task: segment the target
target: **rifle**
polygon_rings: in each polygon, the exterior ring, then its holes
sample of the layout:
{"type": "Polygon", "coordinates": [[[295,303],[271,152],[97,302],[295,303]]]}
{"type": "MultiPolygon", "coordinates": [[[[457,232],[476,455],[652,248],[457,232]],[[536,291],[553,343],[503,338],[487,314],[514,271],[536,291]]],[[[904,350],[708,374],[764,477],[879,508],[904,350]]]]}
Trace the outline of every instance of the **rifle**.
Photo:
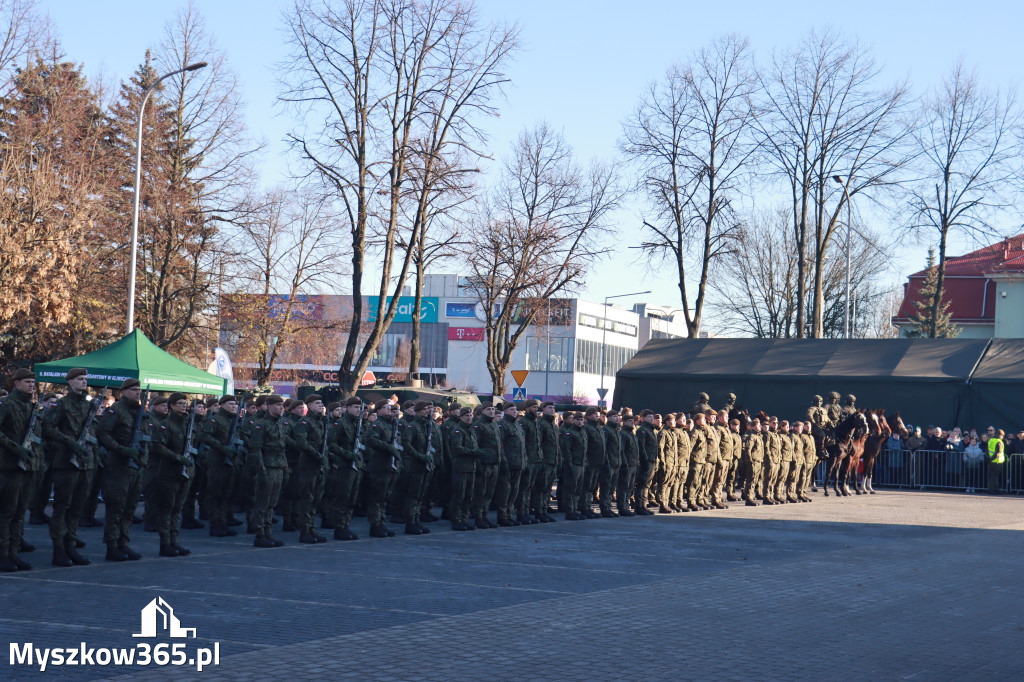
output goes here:
{"type": "MultiPolygon", "coordinates": [[[[393,448],[401,453],[404,449],[400,442],[400,434],[399,430],[401,426],[400,418],[396,417],[394,420],[394,427],[392,443],[393,448]]],[[[395,456],[391,455],[390,466],[392,470],[397,471],[399,470],[395,456]]]]}
{"type": "Polygon", "coordinates": [[[321,447],[320,451],[321,471],[323,473],[329,461],[328,458],[328,442],[329,416],[325,409],[325,411],[322,417],[322,430],[323,428],[321,447]]]}
{"type": "MultiPolygon", "coordinates": [[[[84,423],[81,431],[76,440],[78,446],[93,445],[97,445],[97,440],[95,436],[91,431],[91,427],[95,419],[97,410],[96,407],[104,401],[110,388],[105,388],[103,393],[98,400],[86,396],[87,402],[89,402],[89,413],[84,423]]],[[[76,451],[70,459],[70,463],[76,470],[81,468],[78,458],[78,454],[76,451]]]]}
{"type": "MultiPolygon", "coordinates": [[[[41,444],[41,438],[36,434],[35,429],[37,420],[42,410],[38,405],[38,400],[32,404],[32,411],[26,432],[22,440],[21,446],[26,449],[31,449],[34,445],[41,444]]],[[[28,471],[28,463],[23,459],[19,459],[17,465],[20,470],[24,471],[28,471]]]]}
{"type": "MultiPolygon", "coordinates": [[[[235,454],[240,454],[244,446],[244,441],[237,435],[238,429],[242,421],[245,417],[245,398],[243,398],[239,406],[228,435],[228,442],[229,446],[235,454]]],[[[225,456],[225,464],[231,468],[234,464],[232,455],[225,456]]]]}
{"type": "MultiPolygon", "coordinates": [[[[139,407],[133,425],[132,435],[129,447],[140,451],[146,442],[150,442],[152,439],[150,435],[143,433],[142,426],[144,414],[148,412],[148,405],[150,390],[148,384],[141,398],[139,407]]],[[[129,458],[127,467],[138,470],[140,466],[134,459],[129,458]]]]}
{"type": "Polygon", "coordinates": [[[432,457],[435,450],[433,446],[434,426],[433,419],[429,416],[426,421],[429,432],[427,447],[427,460],[425,464],[425,469],[427,472],[431,472],[433,468],[432,461],[432,457]]]}
{"type": "Polygon", "coordinates": [[[194,402],[190,410],[189,419],[185,435],[182,454],[188,462],[182,464],[182,469],[181,474],[184,479],[189,479],[188,468],[189,463],[194,463],[194,457],[198,452],[192,443],[195,422],[196,410],[196,406],[194,402]]]}
{"type": "MultiPolygon", "coordinates": [[[[365,450],[365,446],[361,441],[361,432],[363,427],[364,415],[364,406],[360,401],[360,412],[355,439],[354,451],[357,457],[361,450],[365,450]]],[[[358,467],[355,459],[353,459],[351,465],[353,469],[358,471],[358,467]]]]}

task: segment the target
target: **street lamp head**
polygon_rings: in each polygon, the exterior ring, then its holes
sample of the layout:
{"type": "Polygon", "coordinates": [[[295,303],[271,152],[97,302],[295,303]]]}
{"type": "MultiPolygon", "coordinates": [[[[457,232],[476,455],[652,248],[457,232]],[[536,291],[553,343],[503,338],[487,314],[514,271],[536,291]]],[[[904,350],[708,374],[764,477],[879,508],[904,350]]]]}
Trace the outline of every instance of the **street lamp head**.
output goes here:
{"type": "Polygon", "coordinates": [[[192,71],[200,69],[208,66],[208,63],[204,61],[192,64],[185,67],[184,71],[192,71]]]}

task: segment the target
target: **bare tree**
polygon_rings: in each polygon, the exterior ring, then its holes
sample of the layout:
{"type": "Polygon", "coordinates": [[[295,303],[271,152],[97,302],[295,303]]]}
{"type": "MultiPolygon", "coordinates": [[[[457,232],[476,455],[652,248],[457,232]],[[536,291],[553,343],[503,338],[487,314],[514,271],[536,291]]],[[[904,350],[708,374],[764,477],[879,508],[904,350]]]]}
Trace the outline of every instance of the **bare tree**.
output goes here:
{"type": "Polygon", "coordinates": [[[340,274],[338,268],[342,261],[331,208],[322,198],[293,194],[279,188],[273,191],[250,213],[252,217],[241,225],[233,244],[237,251],[231,280],[237,282],[237,290],[223,297],[221,302],[231,335],[242,340],[235,348],[236,362],[255,364],[254,379],[259,386],[268,383],[279,357],[290,346],[303,339],[307,340],[334,327],[334,322],[324,320],[322,302],[316,294],[330,290],[340,274]]]}
{"type": "Polygon", "coordinates": [[[727,251],[735,230],[733,202],[737,199],[742,178],[748,173],[748,162],[756,147],[750,134],[755,115],[750,98],[757,85],[747,39],[732,35],[716,39],[710,46],[697,52],[688,66],[671,68],[662,82],[652,84],[624,128],[623,151],[640,170],[639,184],[653,212],[652,219],[643,221],[649,236],[641,245],[651,257],[671,259],[677,275],[684,316],[691,338],[699,334],[710,268],[714,260],[727,251]],[[688,261],[696,265],[696,293],[687,293],[688,261]]]}
{"type": "Polygon", "coordinates": [[[862,195],[875,203],[898,183],[911,155],[906,144],[909,129],[906,119],[907,88],[902,83],[880,90],[875,85],[879,70],[865,50],[832,32],[812,33],[795,49],[776,55],[760,77],[764,101],[757,129],[776,176],[784,183],[791,199],[794,244],[798,255],[797,335],[804,336],[806,310],[810,301],[812,337],[819,338],[824,334],[824,260],[847,200],[862,195]],[[811,298],[804,295],[808,256],[812,259],[811,298]],[[839,176],[842,188],[832,178],[839,176]]]}
{"type": "MultiPolygon", "coordinates": [[[[801,289],[798,285],[798,254],[788,238],[791,216],[789,207],[753,214],[744,222],[737,235],[737,247],[716,262],[710,286],[713,296],[711,304],[718,313],[718,325],[722,331],[763,338],[791,338],[797,336],[797,304],[801,289]]],[[[865,330],[881,328],[877,323],[878,309],[886,304],[876,282],[890,271],[890,263],[885,254],[886,248],[877,236],[855,225],[857,239],[851,242],[851,297],[854,327],[863,337],[865,330]]],[[[844,247],[832,242],[825,259],[824,277],[823,337],[837,338],[843,335],[846,262],[844,247]]],[[[806,281],[803,292],[810,292],[806,281]]],[[[812,273],[804,272],[808,281],[812,273]]]]}
{"type": "Polygon", "coordinates": [[[951,234],[960,233],[978,240],[998,235],[992,219],[1010,206],[1012,192],[1016,191],[1021,177],[1020,150],[1015,147],[1013,136],[1021,122],[1021,114],[1013,92],[1002,94],[988,90],[979,84],[975,73],[968,73],[962,61],[958,61],[940,87],[923,101],[923,123],[913,134],[924,166],[924,180],[911,190],[912,228],[926,234],[938,233],[938,258],[934,291],[928,303],[930,310],[928,326],[923,335],[935,339],[943,295],[947,245],[951,234]]]}
{"type": "Polygon", "coordinates": [[[35,0],[0,0],[0,96],[8,96],[14,85],[14,71],[18,63],[27,64],[32,56],[40,52],[41,47],[50,41],[48,22],[37,14],[35,0]]]}
{"type": "Polygon", "coordinates": [[[620,203],[622,194],[616,185],[613,167],[596,163],[587,170],[581,169],[565,139],[544,123],[520,134],[511,155],[505,161],[501,179],[479,221],[467,236],[466,261],[472,273],[471,292],[484,306],[488,370],[495,395],[502,395],[513,350],[538,313],[543,313],[546,300],[582,286],[589,267],[608,250],[601,241],[608,228],[609,215],[620,203]]]}
{"type": "Polygon", "coordinates": [[[318,0],[297,0],[287,20],[293,54],[284,68],[282,100],[305,121],[289,138],[310,174],[341,202],[351,238],[354,316],[338,375],[343,392],[353,392],[397,311],[399,298],[416,251],[419,225],[427,221],[437,174],[454,172],[446,159],[449,148],[476,157],[482,135],[473,118],[496,113],[491,103],[506,81],[504,66],[517,41],[514,29],[480,26],[473,6],[449,0],[410,2],[399,0],[345,1],[336,5],[318,0]],[[369,240],[376,238],[381,245],[380,282],[376,295],[380,312],[364,341],[361,332],[363,284],[369,240]],[[419,153],[423,192],[410,194],[409,187],[419,153]],[[410,200],[415,206],[412,224],[404,220],[410,200]]]}

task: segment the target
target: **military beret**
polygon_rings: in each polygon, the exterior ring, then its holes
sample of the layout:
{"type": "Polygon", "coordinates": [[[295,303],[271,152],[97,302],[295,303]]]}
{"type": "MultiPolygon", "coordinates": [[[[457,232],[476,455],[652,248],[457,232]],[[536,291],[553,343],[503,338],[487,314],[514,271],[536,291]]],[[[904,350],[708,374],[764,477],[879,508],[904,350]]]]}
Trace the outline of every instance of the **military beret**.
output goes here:
{"type": "Polygon", "coordinates": [[[740,424],[739,420],[734,418],[730,421],[730,425],[734,425],[738,426],[740,424]]]}
{"type": "Polygon", "coordinates": [[[232,394],[225,394],[218,401],[221,406],[228,402],[238,402],[237,397],[232,394]]]}
{"type": "Polygon", "coordinates": [[[362,399],[354,396],[349,398],[344,402],[344,406],[347,407],[354,405],[362,405],[362,399]]]}
{"type": "Polygon", "coordinates": [[[447,408],[449,412],[455,411],[460,414],[463,407],[456,402],[452,402],[454,403],[449,404],[447,408]]]}
{"type": "Polygon", "coordinates": [[[168,398],[164,396],[155,396],[150,402],[150,407],[154,407],[158,405],[164,404],[169,402],[168,398]]]}
{"type": "Polygon", "coordinates": [[[459,412],[460,417],[469,414],[473,414],[473,409],[469,407],[462,407],[459,412]]]}
{"type": "Polygon", "coordinates": [[[524,408],[535,407],[533,406],[540,407],[541,403],[538,399],[528,399],[523,404],[524,408]]]}
{"type": "Polygon", "coordinates": [[[379,411],[384,408],[389,406],[392,404],[387,400],[382,400],[374,405],[374,410],[379,411]]]}
{"type": "Polygon", "coordinates": [[[330,413],[342,406],[341,403],[337,402],[332,402],[327,405],[327,412],[330,413]]]}
{"type": "Polygon", "coordinates": [[[515,403],[511,402],[503,402],[500,407],[501,411],[506,411],[510,409],[516,409],[515,403]]]}
{"type": "Polygon", "coordinates": [[[706,415],[717,415],[717,412],[713,409],[708,409],[704,411],[705,416],[706,415]]]}
{"type": "Polygon", "coordinates": [[[284,399],[280,396],[276,394],[273,394],[265,397],[264,404],[269,406],[284,403],[284,399]]]}
{"type": "Polygon", "coordinates": [[[418,411],[430,408],[434,405],[429,401],[421,400],[415,402],[414,407],[414,411],[418,411]]]}
{"type": "Polygon", "coordinates": [[[552,401],[546,401],[540,404],[541,409],[545,408],[548,406],[553,406],[556,404],[552,401]]]}
{"type": "Polygon", "coordinates": [[[618,415],[620,414],[618,410],[613,409],[606,412],[607,416],[618,415]]]}
{"type": "Polygon", "coordinates": [[[600,411],[597,407],[591,406],[586,409],[585,416],[589,416],[593,414],[599,413],[600,411]]]}
{"type": "Polygon", "coordinates": [[[640,413],[640,417],[642,418],[653,414],[652,410],[647,409],[643,409],[640,413]]]}
{"type": "Polygon", "coordinates": [[[283,400],[284,407],[286,411],[290,411],[294,405],[295,400],[291,398],[288,398],[283,400]]]}
{"type": "Polygon", "coordinates": [[[175,392],[168,397],[167,401],[172,405],[182,400],[187,400],[187,396],[183,393],[179,392],[175,392]]]}
{"type": "Polygon", "coordinates": [[[254,399],[253,404],[255,407],[259,407],[265,404],[268,396],[263,395],[259,395],[254,399]]]}
{"type": "Polygon", "coordinates": [[[130,378],[124,380],[120,386],[120,390],[123,390],[141,386],[140,381],[137,379],[130,378]]]}
{"type": "Polygon", "coordinates": [[[32,371],[26,368],[20,368],[15,371],[11,381],[18,381],[31,378],[34,379],[35,375],[32,371]]]}
{"type": "Polygon", "coordinates": [[[633,421],[635,416],[631,413],[625,413],[623,414],[622,415],[622,421],[633,421]]]}
{"type": "Polygon", "coordinates": [[[574,411],[567,411],[563,413],[563,418],[567,420],[571,420],[576,418],[576,412],[574,411]]]}
{"type": "Polygon", "coordinates": [[[219,404],[219,400],[214,396],[209,396],[204,402],[205,406],[209,409],[214,405],[219,404]]]}
{"type": "Polygon", "coordinates": [[[77,377],[89,374],[87,368],[76,367],[78,368],[73,368],[67,372],[66,376],[66,380],[69,381],[77,377]]]}
{"type": "Polygon", "coordinates": [[[308,405],[318,400],[323,401],[323,396],[316,393],[312,393],[305,398],[305,404],[308,405]]]}

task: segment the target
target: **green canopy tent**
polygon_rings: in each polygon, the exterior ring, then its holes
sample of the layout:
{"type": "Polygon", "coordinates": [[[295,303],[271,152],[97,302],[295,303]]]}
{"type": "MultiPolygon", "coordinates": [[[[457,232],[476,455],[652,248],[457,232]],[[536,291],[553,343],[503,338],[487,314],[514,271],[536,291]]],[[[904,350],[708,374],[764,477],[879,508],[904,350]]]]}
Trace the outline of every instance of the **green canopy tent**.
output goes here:
{"type": "Polygon", "coordinates": [[[67,371],[75,367],[83,367],[88,370],[89,384],[95,386],[118,387],[125,380],[130,378],[139,379],[143,389],[148,388],[155,391],[180,391],[186,393],[222,395],[226,389],[226,380],[190,365],[172,356],[155,345],[141,331],[137,329],[120,340],[96,351],[79,356],[35,365],[34,369],[38,382],[64,383],[67,371]]]}

